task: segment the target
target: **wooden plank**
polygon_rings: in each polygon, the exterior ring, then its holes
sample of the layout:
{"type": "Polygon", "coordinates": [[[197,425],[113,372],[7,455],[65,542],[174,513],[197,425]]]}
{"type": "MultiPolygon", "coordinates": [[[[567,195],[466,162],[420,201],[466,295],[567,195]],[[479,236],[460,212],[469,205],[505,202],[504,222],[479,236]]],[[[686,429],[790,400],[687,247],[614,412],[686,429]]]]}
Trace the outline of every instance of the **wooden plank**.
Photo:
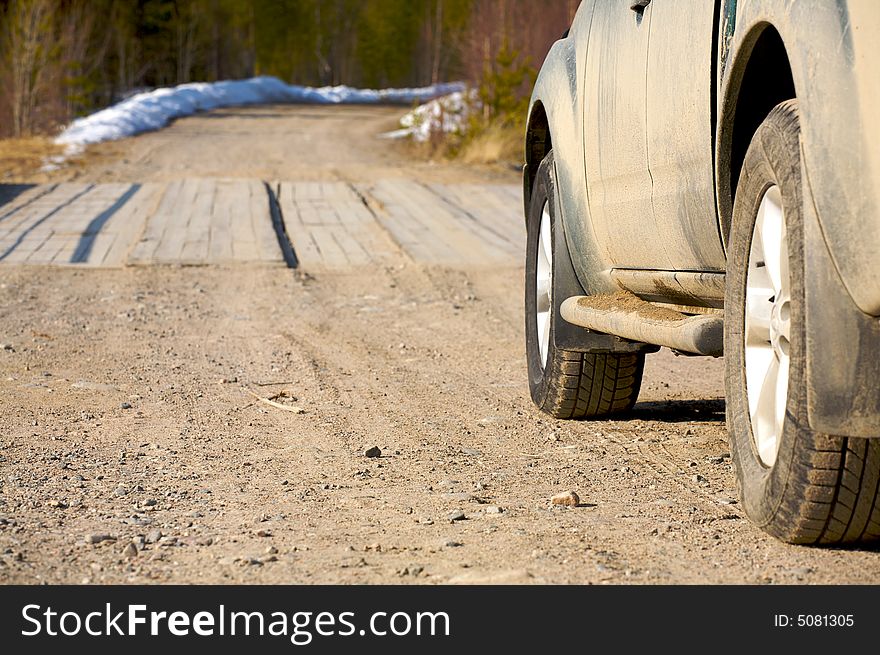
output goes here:
{"type": "Polygon", "coordinates": [[[408,210],[402,204],[406,201],[399,197],[394,184],[380,181],[376,185],[363,188],[360,192],[371,194],[383,206],[383,211],[377,215],[377,219],[404,251],[415,260],[431,264],[437,260],[434,249],[429,246],[429,231],[421,224],[415,221],[409,221],[405,219],[408,210]]]}
{"type": "Polygon", "coordinates": [[[70,241],[63,236],[59,236],[50,234],[43,242],[29,253],[25,261],[30,264],[47,264],[51,263],[59,251],[61,251],[70,241]]]}
{"type": "Polygon", "coordinates": [[[90,261],[106,266],[122,266],[128,262],[129,256],[141,236],[145,231],[148,220],[155,212],[164,194],[166,185],[157,183],[146,183],[141,185],[129,202],[110,218],[105,229],[108,233],[115,234],[116,237],[100,263],[90,257],[90,261]]]}
{"type": "Polygon", "coordinates": [[[440,263],[449,264],[461,262],[463,258],[461,253],[462,247],[457,241],[457,235],[452,232],[448,221],[443,221],[445,217],[430,198],[425,198],[414,183],[406,181],[383,182],[385,197],[384,203],[389,217],[394,219],[391,229],[396,232],[395,236],[402,234],[404,228],[413,238],[406,242],[399,238],[414,259],[428,263],[440,263]]]}
{"type": "Polygon", "coordinates": [[[188,225],[193,216],[196,198],[200,182],[197,178],[184,180],[171,212],[166,219],[165,226],[158,244],[153,254],[153,260],[158,263],[178,263],[186,240],[188,225]]]}
{"type": "Polygon", "coordinates": [[[184,242],[180,254],[180,261],[189,264],[205,264],[208,258],[210,241],[210,230],[212,222],[216,191],[216,181],[209,179],[202,179],[197,182],[197,187],[190,214],[185,230],[184,242]]]}
{"type": "Polygon", "coordinates": [[[269,196],[264,184],[259,181],[251,181],[249,184],[250,214],[256,241],[259,252],[259,260],[266,262],[283,262],[283,257],[273,225],[269,202],[269,196]]]}
{"type": "Polygon", "coordinates": [[[48,193],[54,189],[56,185],[52,184],[44,185],[0,185],[0,223],[7,219],[27,205],[32,203],[37,199],[48,193]]]}
{"type": "Polygon", "coordinates": [[[236,180],[233,185],[230,207],[231,211],[230,226],[232,237],[232,248],[234,260],[240,262],[249,262],[258,260],[259,253],[250,212],[250,189],[247,181],[236,180]]]}
{"type": "Polygon", "coordinates": [[[231,217],[230,203],[232,190],[232,185],[227,181],[219,181],[215,191],[214,210],[211,219],[209,235],[209,249],[207,261],[213,264],[223,264],[233,261],[232,235],[230,227],[231,217]]]}
{"type": "Polygon", "coordinates": [[[345,252],[340,246],[334,236],[332,228],[324,226],[314,226],[311,231],[312,237],[320,253],[322,263],[331,267],[338,267],[343,266],[349,263],[345,252]]]}
{"type": "Polygon", "coordinates": [[[347,263],[353,265],[363,265],[370,262],[371,258],[367,251],[358,239],[357,233],[346,229],[340,226],[330,226],[328,228],[333,236],[335,241],[344,254],[347,263]]]}
{"type": "Polygon", "coordinates": [[[495,247],[511,255],[518,255],[523,251],[525,232],[522,220],[517,210],[513,208],[507,198],[503,200],[490,191],[490,187],[483,185],[431,185],[432,191],[457,207],[475,222],[476,233],[495,247]]]}
{"type": "Polygon", "coordinates": [[[91,249],[90,254],[84,265],[93,267],[102,265],[109,251],[118,237],[117,234],[102,232],[94,236],[94,240],[91,249]]]}
{"type": "Polygon", "coordinates": [[[51,218],[55,214],[75,199],[89,193],[94,187],[88,184],[63,183],[56,186],[53,190],[37,199],[12,216],[8,220],[3,222],[0,226],[5,232],[0,236],[19,235],[26,231],[35,229],[51,218]]]}
{"type": "Polygon", "coordinates": [[[22,193],[11,200],[0,206],[0,228],[6,229],[6,225],[17,214],[29,206],[33,205],[39,200],[53,191],[57,188],[57,184],[35,186],[22,193]]]}
{"type": "Polygon", "coordinates": [[[279,186],[279,190],[277,196],[280,208],[284,217],[287,233],[297,258],[301,265],[318,264],[323,260],[309,229],[304,222],[301,211],[302,195],[301,187],[308,183],[298,182],[294,183],[282,182],[279,186]]]}
{"type": "Polygon", "coordinates": [[[174,207],[183,185],[183,180],[176,180],[165,186],[157,208],[147,219],[143,231],[139,240],[132,249],[128,259],[129,264],[148,264],[153,261],[154,255],[163,235],[167,223],[172,215],[174,207]]]}
{"type": "Polygon", "coordinates": [[[23,263],[49,239],[51,235],[45,235],[41,236],[26,236],[20,242],[16,241],[18,245],[1,260],[5,263],[23,263]]]}

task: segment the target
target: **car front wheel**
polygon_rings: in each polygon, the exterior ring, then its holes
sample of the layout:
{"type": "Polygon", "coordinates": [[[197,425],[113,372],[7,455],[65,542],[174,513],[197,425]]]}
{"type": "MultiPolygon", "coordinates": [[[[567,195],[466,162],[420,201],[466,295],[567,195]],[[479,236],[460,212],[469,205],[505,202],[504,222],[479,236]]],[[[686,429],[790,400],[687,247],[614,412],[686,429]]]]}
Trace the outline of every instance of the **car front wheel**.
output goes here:
{"type": "Polygon", "coordinates": [[[644,365],[644,354],[587,353],[555,347],[556,326],[561,319],[558,311],[560,287],[558,271],[562,261],[569,256],[559,217],[554,157],[551,150],[540,164],[534,184],[527,219],[527,232],[525,296],[525,328],[530,392],[535,405],[555,418],[566,419],[598,417],[631,409],[637,398],[644,365]]]}
{"type": "MultiPolygon", "coordinates": [[[[880,440],[836,437],[811,431],[807,421],[805,373],[806,343],[804,325],[804,264],[799,112],[797,100],[789,100],[776,106],[757,131],[748,150],[737,187],[729,245],[725,305],[725,339],[727,419],[732,454],[743,507],[751,519],[764,530],[790,543],[851,544],[880,539],[880,502],[877,495],[880,478],[880,440]]],[[[830,347],[830,343],[810,343],[812,348],[830,347]]]]}

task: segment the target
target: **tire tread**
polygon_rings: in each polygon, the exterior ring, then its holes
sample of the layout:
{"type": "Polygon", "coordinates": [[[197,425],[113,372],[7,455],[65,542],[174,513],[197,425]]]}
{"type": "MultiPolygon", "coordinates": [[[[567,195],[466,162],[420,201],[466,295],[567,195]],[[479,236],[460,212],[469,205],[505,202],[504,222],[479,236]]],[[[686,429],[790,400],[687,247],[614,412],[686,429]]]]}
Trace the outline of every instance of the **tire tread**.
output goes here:
{"type": "Polygon", "coordinates": [[[553,382],[559,393],[549,394],[542,409],[556,418],[563,419],[580,419],[604,416],[612,413],[628,411],[635,404],[640,388],[645,356],[638,354],[598,354],[567,351],[557,351],[559,358],[558,364],[551,373],[554,377],[553,382]]]}

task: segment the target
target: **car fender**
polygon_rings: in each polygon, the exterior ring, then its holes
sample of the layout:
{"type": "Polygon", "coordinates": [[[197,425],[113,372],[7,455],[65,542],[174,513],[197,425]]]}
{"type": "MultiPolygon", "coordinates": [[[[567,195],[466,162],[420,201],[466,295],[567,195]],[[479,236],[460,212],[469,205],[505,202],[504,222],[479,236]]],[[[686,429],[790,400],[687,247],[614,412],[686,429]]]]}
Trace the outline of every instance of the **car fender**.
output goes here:
{"type": "Polygon", "coordinates": [[[578,281],[585,294],[609,293],[617,289],[601,256],[591,226],[585,174],[583,131],[583,92],[584,84],[582,67],[585,59],[590,23],[592,18],[593,2],[585,1],[580,7],[568,35],[555,43],[551,48],[541,69],[531,98],[526,140],[525,189],[529,190],[531,177],[540,163],[528,146],[531,141],[535,113],[543,111],[548,124],[555,156],[560,208],[566,243],[572,256],[571,262],[578,281]]]}
{"type": "Polygon", "coordinates": [[[805,174],[813,193],[806,201],[812,202],[828,253],[846,291],[861,311],[874,316],[880,315],[880,225],[880,135],[880,124],[873,115],[880,104],[880,77],[876,69],[875,49],[880,37],[880,4],[873,0],[830,0],[826,2],[779,2],[775,0],[726,0],[724,7],[720,68],[719,117],[720,135],[716,163],[720,217],[729,225],[731,189],[726,188],[729,153],[724,150],[725,130],[729,129],[744,68],[756,39],[767,24],[774,26],[785,45],[800,109],[805,174]]]}

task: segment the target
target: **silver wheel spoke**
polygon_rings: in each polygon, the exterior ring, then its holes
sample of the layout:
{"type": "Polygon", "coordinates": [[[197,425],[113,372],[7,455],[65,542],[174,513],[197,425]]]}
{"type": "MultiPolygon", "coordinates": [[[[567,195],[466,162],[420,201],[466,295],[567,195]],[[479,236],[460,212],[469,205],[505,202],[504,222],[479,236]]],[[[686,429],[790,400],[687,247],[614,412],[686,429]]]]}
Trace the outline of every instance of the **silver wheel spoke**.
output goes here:
{"type": "Polygon", "coordinates": [[[541,216],[541,223],[539,227],[536,269],[536,317],[537,335],[542,367],[546,365],[549,347],[551,314],[552,308],[552,286],[553,260],[551,219],[549,211],[549,203],[545,202],[541,216]]]}
{"type": "Polygon", "coordinates": [[[768,348],[771,340],[771,316],[772,304],[770,300],[774,292],[770,289],[757,289],[748,291],[746,298],[747,306],[746,310],[750,320],[746,337],[747,344],[754,345],[766,344],[768,348]]]}
{"type": "Polygon", "coordinates": [[[758,391],[763,388],[764,382],[771,367],[775,359],[774,352],[768,343],[765,347],[761,347],[753,346],[748,348],[746,352],[746,376],[747,386],[750,391],[748,395],[750,412],[753,416],[757,414],[761,397],[760,393],[751,393],[752,390],[758,391]]]}
{"type": "Polygon", "coordinates": [[[537,285],[537,309],[538,313],[546,313],[550,308],[550,281],[545,279],[546,280],[538,280],[537,285]]]}
{"type": "Polygon", "coordinates": [[[757,433],[759,450],[762,460],[766,463],[772,462],[775,458],[777,431],[777,402],[778,380],[780,369],[779,361],[771,353],[770,364],[767,369],[766,374],[760,388],[757,402],[759,410],[756,414],[752,429],[757,433]]]}
{"type": "Polygon", "coordinates": [[[787,268],[787,248],[779,188],[774,186],[767,191],[760,207],[756,227],[755,237],[759,238],[766,270],[776,293],[780,293],[782,289],[783,267],[787,268]]]}
{"type": "Polygon", "coordinates": [[[542,213],[541,238],[542,251],[545,259],[548,263],[552,261],[552,234],[549,213],[548,209],[546,207],[542,213]]]}

